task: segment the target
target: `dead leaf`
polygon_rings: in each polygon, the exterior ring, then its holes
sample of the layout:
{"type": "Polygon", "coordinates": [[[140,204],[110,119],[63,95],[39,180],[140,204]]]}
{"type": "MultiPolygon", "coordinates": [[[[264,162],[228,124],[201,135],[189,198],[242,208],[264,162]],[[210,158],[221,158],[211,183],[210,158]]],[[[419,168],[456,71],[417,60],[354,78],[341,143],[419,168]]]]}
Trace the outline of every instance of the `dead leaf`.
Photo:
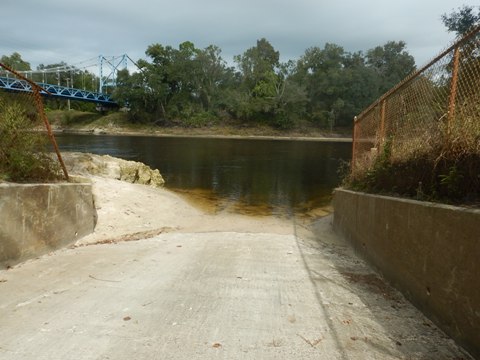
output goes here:
{"type": "Polygon", "coordinates": [[[214,348],[220,348],[222,345],[219,343],[215,343],[211,346],[214,348]]]}
{"type": "Polygon", "coordinates": [[[130,316],[127,316],[123,318],[124,321],[128,321],[132,319],[131,318],[130,316]]]}

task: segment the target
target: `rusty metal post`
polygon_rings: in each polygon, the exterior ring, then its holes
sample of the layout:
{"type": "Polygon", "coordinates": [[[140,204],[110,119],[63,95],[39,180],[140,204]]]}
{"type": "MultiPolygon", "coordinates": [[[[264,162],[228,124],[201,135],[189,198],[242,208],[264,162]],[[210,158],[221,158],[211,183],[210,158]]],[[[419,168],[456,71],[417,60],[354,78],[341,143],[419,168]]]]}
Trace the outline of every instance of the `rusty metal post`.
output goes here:
{"type": "Polygon", "coordinates": [[[352,152],[351,169],[351,173],[353,174],[355,166],[356,148],[356,139],[358,130],[357,127],[357,122],[358,120],[356,115],[353,122],[354,122],[352,138],[352,152]]]}
{"type": "Polygon", "coordinates": [[[386,99],[384,99],[381,104],[381,109],[380,128],[380,139],[378,149],[378,153],[380,153],[383,147],[383,146],[385,139],[385,124],[386,104],[386,99]]]}
{"type": "Polygon", "coordinates": [[[53,146],[56,153],[58,159],[60,163],[66,180],[69,181],[69,176],[64,162],[58,147],[58,145],[54,136],[49,122],[43,107],[43,103],[40,92],[37,88],[32,88],[38,112],[41,118],[44,123],[47,130],[47,133],[53,146]]]}
{"type": "Polygon", "coordinates": [[[37,109],[41,118],[45,125],[48,135],[56,153],[58,159],[61,165],[64,174],[67,181],[69,180],[69,176],[65,165],[54,136],[49,122],[44,109],[43,103],[40,92],[43,91],[48,94],[51,94],[34,82],[30,80],[4,64],[0,63],[0,67],[2,67],[16,76],[21,79],[27,82],[31,85],[37,109]]]}
{"type": "Polygon", "coordinates": [[[455,105],[457,92],[458,74],[460,55],[459,46],[456,46],[454,52],[454,57],[452,73],[452,78],[450,90],[450,94],[448,112],[447,135],[450,135],[451,126],[454,120],[455,112],[455,105]]]}

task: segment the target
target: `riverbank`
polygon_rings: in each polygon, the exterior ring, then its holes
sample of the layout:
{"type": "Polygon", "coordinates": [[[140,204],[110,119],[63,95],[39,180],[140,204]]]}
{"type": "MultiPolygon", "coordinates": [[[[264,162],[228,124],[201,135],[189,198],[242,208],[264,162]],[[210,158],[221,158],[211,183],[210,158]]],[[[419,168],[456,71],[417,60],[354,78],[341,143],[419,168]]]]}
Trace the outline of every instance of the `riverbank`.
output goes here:
{"type": "Polygon", "coordinates": [[[253,125],[231,122],[227,124],[214,124],[207,127],[185,127],[172,124],[165,126],[159,126],[148,124],[136,124],[128,121],[128,114],[120,112],[115,112],[105,115],[94,113],[75,111],[54,110],[47,112],[48,117],[54,131],[60,133],[100,134],[138,136],[198,137],[209,138],[238,138],[282,140],[329,141],[336,141],[351,142],[351,129],[340,128],[330,131],[312,126],[306,123],[300,127],[294,129],[282,130],[264,125],[253,125]]]}

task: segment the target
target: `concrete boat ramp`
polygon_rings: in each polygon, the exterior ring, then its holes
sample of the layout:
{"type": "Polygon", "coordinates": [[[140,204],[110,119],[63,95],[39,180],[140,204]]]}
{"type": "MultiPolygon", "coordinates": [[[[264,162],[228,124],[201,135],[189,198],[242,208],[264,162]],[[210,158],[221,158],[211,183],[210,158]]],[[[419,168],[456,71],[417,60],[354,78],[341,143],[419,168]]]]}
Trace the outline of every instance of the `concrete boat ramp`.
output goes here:
{"type": "MultiPolygon", "coordinates": [[[[189,226],[175,226],[147,239],[126,237],[101,241],[84,241],[72,246],[0,271],[0,359],[77,359],[411,359],[471,359],[465,353],[352,252],[351,248],[331,231],[331,218],[327,217],[308,224],[296,219],[286,220],[281,231],[274,231],[268,225],[263,228],[257,223],[241,232],[235,222],[208,230],[207,221],[195,231],[189,226]]],[[[107,215],[102,213],[99,204],[99,220],[107,215]]],[[[239,220],[243,227],[248,220],[239,220]]]]}

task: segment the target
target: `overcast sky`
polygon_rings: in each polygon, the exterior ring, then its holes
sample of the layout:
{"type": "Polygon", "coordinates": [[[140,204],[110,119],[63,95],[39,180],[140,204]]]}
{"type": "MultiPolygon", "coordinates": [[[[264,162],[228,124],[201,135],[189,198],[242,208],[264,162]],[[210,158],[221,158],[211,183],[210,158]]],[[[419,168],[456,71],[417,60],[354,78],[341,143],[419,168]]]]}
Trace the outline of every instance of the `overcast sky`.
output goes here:
{"type": "Polygon", "coordinates": [[[198,49],[213,44],[221,47],[223,58],[233,65],[233,56],[241,53],[256,44],[256,40],[264,37],[280,52],[282,60],[297,59],[311,46],[323,47],[326,42],[334,43],[351,52],[360,50],[364,51],[392,40],[406,42],[409,53],[414,56],[418,65],[424,64],[453,40],[455,34],[447,32],[439,17],[463,5],[476,5],[470,0],[361,0],[167,0],[0,0],[0,56],[17,52],[35,68],[39,63],[50,64],[62,61],[72,64],[101,55],[112,56],[126,53],[134,60],[145,57],[144,53],[148,46],[155,43],[177,47],[183,41],[192,41],[198,49]]]}

